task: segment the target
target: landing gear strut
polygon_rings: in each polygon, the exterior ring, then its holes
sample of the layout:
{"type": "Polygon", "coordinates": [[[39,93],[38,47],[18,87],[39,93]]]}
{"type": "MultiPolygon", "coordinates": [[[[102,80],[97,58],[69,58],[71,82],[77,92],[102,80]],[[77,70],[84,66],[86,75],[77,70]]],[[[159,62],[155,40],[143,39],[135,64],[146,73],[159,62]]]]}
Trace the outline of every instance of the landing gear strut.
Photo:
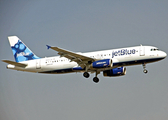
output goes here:
{"type": "Polygon", "coordinates": [[[143,69],[145,69],[143,71],[145,74],[148,73],[148,70],[146,70],[146,64],[145,63],[141,64],[143,65],[143,69]]]}

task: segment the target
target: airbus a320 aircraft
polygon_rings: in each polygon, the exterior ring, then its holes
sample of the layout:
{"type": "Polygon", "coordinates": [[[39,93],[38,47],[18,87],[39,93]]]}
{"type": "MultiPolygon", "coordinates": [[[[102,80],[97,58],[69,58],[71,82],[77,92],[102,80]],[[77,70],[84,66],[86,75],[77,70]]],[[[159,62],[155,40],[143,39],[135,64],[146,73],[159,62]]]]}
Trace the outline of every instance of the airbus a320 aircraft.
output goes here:
{"type": "Polygon", "coordinates": [[[57,47],[55,47],[47,45],[47,48],[50,49],[57,51],[60,56],[50,57],[41,58],[35,55],[17,36],[12,36],[8,37],[10,45],[12,49],[15,60],[16,61],[3,60],[1,61],[8,63],[7,68],[10,69],[21,71],[40,73],[55,74],[59,74],[75,72],[83,72],[83,76],[87,79],[90,75],[89,72],[91,73],[95,73],[95,77],[93,79],[94,82],[97,83],[99,82],[99,78],[96,76],[102,72],[103,72],[103,75],[107,77],[122,76],[126,74],[126,68],[125,66],[137,65],[142,64],[143,66],[143,72],[145,73],[149,72],[146,69],[146,64],[158,61],[164,59],[167,55],[166,53],[153,46],[141,46],[143,45],[133,47],[114,49],[99,51],[83,53],[78,53],[67,50],[57,47]]]}

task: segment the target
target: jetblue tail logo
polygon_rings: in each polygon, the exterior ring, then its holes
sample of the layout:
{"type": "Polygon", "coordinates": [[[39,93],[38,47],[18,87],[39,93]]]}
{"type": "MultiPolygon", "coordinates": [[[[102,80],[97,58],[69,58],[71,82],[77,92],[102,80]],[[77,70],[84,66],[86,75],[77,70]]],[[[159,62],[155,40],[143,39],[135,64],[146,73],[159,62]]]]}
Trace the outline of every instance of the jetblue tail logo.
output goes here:
{"type": "Polygon", "coordinates": [[[20,62],[29,60],[38,59],[40,58],[36,56],[25,44],[15,36],[13,37],[9,37],[9,42],[10,42],[14,57],[16,62],[20,62]],[[17,40],[15,39],[17,38],[17,40]]]}

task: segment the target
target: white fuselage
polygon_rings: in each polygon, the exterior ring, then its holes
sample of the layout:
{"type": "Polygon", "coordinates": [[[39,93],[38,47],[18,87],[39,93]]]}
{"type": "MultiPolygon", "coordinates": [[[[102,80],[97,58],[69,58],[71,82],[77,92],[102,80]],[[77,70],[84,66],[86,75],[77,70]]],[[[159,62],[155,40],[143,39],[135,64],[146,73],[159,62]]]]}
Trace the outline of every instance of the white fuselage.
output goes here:
{"type": "MultiPolygon", "coordinates": [[[[112,59],[113,63],[113,66],[109,68],[100,68],[99,70],[101,71],[111,69],[122,66],[126,66],[135,65],[146,63],[155,62],[165,58],[167,56],[165,52],[159,50],[155,47],[151,46],[135,46],[137,47],[132,47],[116,49],[107,50],[91,52],[83,53],[77,53],[79,54],[93,58],[100,59],[112,59]]],[[[78,72],[82,72],[86,70],[82,69],[81,70],[77,63],[66,58],[64,57],[56,56],[54,57],[49,57],[38,59],[25,61],[19,63],[23,63],[28,64],[25,68],[21,67],[17,67],[13,65],[8,65],[7,68],[22,71],[32,72],[45,73],[55,73],[53,74],[61,73],[78,72]],[[72,69],[74,68],[79,68],[79,69],[72,69]]],[[[95,70],[91,68],[87,71],[93,71],[95,70]]]]}

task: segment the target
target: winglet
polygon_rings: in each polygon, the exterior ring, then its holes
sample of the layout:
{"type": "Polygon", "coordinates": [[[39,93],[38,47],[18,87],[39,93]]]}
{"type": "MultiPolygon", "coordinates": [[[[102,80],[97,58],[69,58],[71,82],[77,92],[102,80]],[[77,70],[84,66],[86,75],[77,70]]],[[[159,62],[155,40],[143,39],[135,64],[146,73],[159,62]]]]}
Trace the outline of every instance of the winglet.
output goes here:
{"type": "Polygon", "coordinates": [[[46,45],[48,50],[49,49],[52,47],[48,45],[46,45]]]}

